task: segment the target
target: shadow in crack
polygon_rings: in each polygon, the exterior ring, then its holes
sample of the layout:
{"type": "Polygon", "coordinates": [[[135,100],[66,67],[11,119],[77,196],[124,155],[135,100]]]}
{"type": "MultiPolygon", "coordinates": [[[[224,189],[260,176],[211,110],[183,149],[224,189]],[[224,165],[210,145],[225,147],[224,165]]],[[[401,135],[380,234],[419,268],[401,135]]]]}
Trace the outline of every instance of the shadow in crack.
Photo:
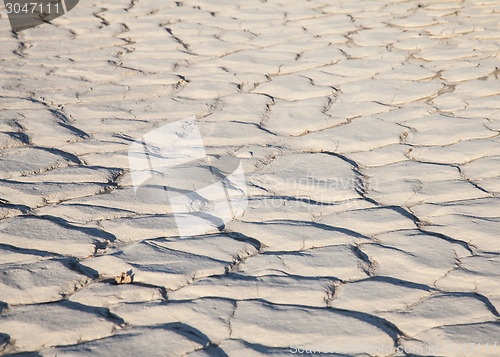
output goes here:
{"type": "MultiPolygon", "coordinates": [[[[254,354],[273,355],[273,354],[280,355],[286,355],[290,354],[293,355],[290,348],[272,347],[265,346],[260,344],[252,343],[239,339],[232,339],[235,341],[239,341],[244,347],[257,352],[254,354]]],[[[332,354],[326,353],[322,353],[321,356],[333,356],[332,354]]],[[[343,356],[348,356],[341,354],[335,354],[334,356],[340,357],[343,356]]]]}
{"type": "Polygon", "coordinates": [[[99,277],[99,273],[95,270],[81,264],[78,259],[71,257],[67,258],[59,261],[67,268],[82,274],[91,279],[96,279],[99,277]]]}
{"type": "MultiPolygon", "coordinates": [[[[0,333],[0,353],[2,352],[9,343],[10,341],[10,336],[4,333],[0,333]]],[[[1,307],[3,303],[0,303],[0,314],[1,312],[2,307],[1,307]]]]}
{"type": "Polygon", "coordinates": [[[356,281],[357,282],[373,281],[377,281],[395,285],[403,285],[408,288],[421,290],[430,292],[437,291],[437,289],[431,287],[424,284],[417,283],[409,281],[391,277],[387,276],[372,276],[374,277],[370,277],[356,281]]]}
{"type": "MultiPolygon", "coordinates": [[[[219,346],[215,344],[204,334],[198,330],[184,323],[176,322],[153,326],[135,327],[124,328],[114,335],[95,340],[78,343],[73,345],[59,346],[54,347],[49,355],[69,355],[73,356],[88,355],[98,351],[108,351],[113,350],[113,355],[144,355],[144,349],[151,351],[150,346],[151,342],[155,341],[154,349],[161,349],[161,346],[168,347],[168,341],[159,339],[167,337],[171,338],[177,335],[201,345],[196,351],[204,351],[205,355],[221,357],[229,357],[219,346]],[[167,332],[174,332],[174,335],[167,332]]],[[[174,355],[165,351],[162,355],[174,355]]],[[[154,355],[160,355],[157,351],[154,355]]],[[[195,351],[189,351],[190,353],[195,351]]]]}
{"type": "Polygon", "coordinates": [[[4,132],[4,134],[8,135],[13,138],[19,141],[24,144],[30,144],[30,139],[28,135],[22,132],[4,132]]]}
{"type": "MultiPolygon", "coordinates": [[[[21,213],[26,214],[30,211],[31,211],[32,208],[26,205],[18,205],[10,203],[9,201],[4,199],[0,198],[0,207],[3,207],[15,210],[19,210],[21,213]]],[[[11,217],[6,217],[0,219],[1,220],[8,218],[10,218],[11,217]]]]}
{"type": "Polygon", "coordinates": [[[81,160],[75,155],[56,148],[50,148],[34,146],[31,148],[48,152],[59,156],[65,159],[70,162],[77,164],[82,164],[81,160]]]}
{"type": "Polygon", "coordinates": [[[362,312],[333,308],[329,308],[339,314],[357,319],[363,321],[376,327],[383,331],[392,338],[394,342],[397,342],[400,337],[405,335],[396,325],[389,321],[383,318],[370,314],[362,312]]]}
{"type": "Polygon", "coordinates": [[[122,318],[110,312],[109,308],[98,307],[85,305],[77,302],[65,300],[58,303],[68,309],[85,312],[102,316],[112,322],[118,325],[122,326],[126,323],[122,318]]]}
{"type": "Polygon", "coordinates": [[[230,232],[226,231],[222,233],[235,240],[253,245],[256,249],[258,251],[260,251],[262,244],[259,240],[246,235],[239,232],[230,232]]]}
{"type": "Polygon", "coordinates": [[[59,255],[55,253],[50,252],[41,250],[25,248],[13,246],[8,244],[0,243],[0,252],[3,251],[7,251],[15,253],[20,253],[28,255],[32,255],[45,258],[58,257],[59,255]]]}
{"type": "Polygon", "coordinates": [[[156,327],[154,328],[165,328],[174,330],[189,339],[200,343],[204,346],[204,350],[211,356],[225,357],[229,357],[220,347],[212,343],[208,336],[203,333],[197,329],[189,325],[185,324],[181,322],[176,322],[174,323],[170,323],[156,327]]]}
{"type": "Polygon", "coordinates": [[[113,234],[109,233],[97,228],[87,227],[83,227],[77,226],[71,223],[64,219],[58,217],[47,215],[40,216],[25,216],[26,218],[43,219],[50,221],[68,229],[82,232],[95,237],[107,240],[112,242],[116,240],[116,238],[113,234]]]}

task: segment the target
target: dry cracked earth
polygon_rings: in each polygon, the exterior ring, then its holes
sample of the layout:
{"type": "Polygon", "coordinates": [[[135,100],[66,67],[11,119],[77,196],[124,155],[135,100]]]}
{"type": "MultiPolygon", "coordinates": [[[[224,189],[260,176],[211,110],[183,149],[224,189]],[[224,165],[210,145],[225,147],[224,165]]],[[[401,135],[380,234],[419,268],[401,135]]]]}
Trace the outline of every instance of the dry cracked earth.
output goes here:
{"type": "Polygon", "coordinates": [[[0,20],[0,181],[0,354],[31,356],[236,356],[287,355],[320,348],[339,356],[494,356],[500,354],[500,109],[499,55],[500,39],[500,3],[494,0],[380,1],[277,0],[247,1],[188,0],[159,2],[151,0],[82,1],[74,10],[50,24],[13,34],[3,9],[0,20]],[[134,193],[127,154],[131,142],[157,127],[195,115],[209,155],[231,154],[242,160],[248,188],[247,212],[219,229],[197,236],[179,237],[171,223],[172,210],[168,204],[141,199],[134,193]],[[135,275],[132,283],[116,284],[114,278],[129,270],[135,275]]]}

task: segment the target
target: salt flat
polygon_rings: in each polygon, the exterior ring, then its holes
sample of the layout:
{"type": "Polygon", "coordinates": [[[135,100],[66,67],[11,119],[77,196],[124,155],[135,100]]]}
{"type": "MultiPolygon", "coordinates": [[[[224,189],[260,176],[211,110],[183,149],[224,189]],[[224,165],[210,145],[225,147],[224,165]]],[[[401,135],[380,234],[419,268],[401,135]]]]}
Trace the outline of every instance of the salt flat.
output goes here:
{"type": "MultiPolygon", "coordinates": [[[[0,308],[0,355],[36,356],[252,356],[326,352],[340,356],[496,356],[500,354],[500,3],[494,0],[377,0],[239,1],[187,0],[164,2],[149,0],[82,1],[71,12],[45,25],[13,34],[3,8],[0,14],[0,308]],[[131,144],[153,130],[195,116],[207,155],[217,158],[229,154],[238,158],[245,175],[248,204],[243,215],[203,234],[180,237],[173,218],[176,210],[154,192],[147,197],[137,192],[128,159],[131,144]],[[114,278],[127,271],[134,276],[131,284],[116,284],[114,278]]],[[[205,176],[183,172],[177,184],[198,186],[205,176]]]]}

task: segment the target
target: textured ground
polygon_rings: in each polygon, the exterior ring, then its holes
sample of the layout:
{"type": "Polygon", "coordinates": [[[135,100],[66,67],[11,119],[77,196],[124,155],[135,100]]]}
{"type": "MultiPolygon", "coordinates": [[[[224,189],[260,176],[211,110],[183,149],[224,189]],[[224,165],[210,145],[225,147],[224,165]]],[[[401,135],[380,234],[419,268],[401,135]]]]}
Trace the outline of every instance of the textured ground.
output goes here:
{"type": "Polygon", "coordinates": [[[156,0],[82,1],[72,12],[50,24],[12,35],[4,11],[0,20],[0,309],[0,354],[31,352],[36,356],[130,355],[135,356],[254,356],[298,352],[298,346],[359,346],[343,355],[411,355],[470,355],[498,355],[500,351],[500,110],[499,54],[500,40],[500,2],[493,0],[442,1],[285,0],[239,1],[191,0],[161,3],[156,0]],[[172,213],[168,205],[148,203],[133,194],[126,151],[134,139],[162,124],[196,115],[209,153],[233,153],[243,161],[249,192],[249,206],[244,216],[228,224],[222,232],[180,240],[167,222],[172,213]],[[130,269],[136,274],[133,284],[113,285],[114,277],[130,269]]]}

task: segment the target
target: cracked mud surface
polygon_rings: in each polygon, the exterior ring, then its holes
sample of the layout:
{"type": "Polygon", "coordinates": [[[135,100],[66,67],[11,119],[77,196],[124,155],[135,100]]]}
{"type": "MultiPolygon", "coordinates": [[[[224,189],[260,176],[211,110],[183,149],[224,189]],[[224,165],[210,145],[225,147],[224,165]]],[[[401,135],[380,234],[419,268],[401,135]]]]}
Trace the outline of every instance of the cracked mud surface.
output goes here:
{"type": "Polygon", "coordinates": [[[27,353],[34,356],[135,355],[162,356],[230,356],[289,355],[290,345],[357,344],[391,346],[389,354],[361,351],[347,355],[411,355],[397,350],[439,344],[439,353],[412,353],[416,355],[497,355],[500,351],[500,109],[499,55],[500,39],[500,5],[495,0],[447,1],[246,1],[184,0],[160,5],[158,1],[123,1],[81,2],[72,12],[48,25],[12,35],[5,14],[1,12],[0,134],[0,354],[27,353]],[[167,204],[143,201],[133,193],[126,150],[137,137],[163,124],[196,115],[208,153],[231,153],[243,161],[249,192],[249,206],[242,217],[207,235],[179,239],[167,220],[173,213],[167,204]],[[482,343],[482,350],[445,351],[446,344],[482,343]],[[134,283],[114,285],[115,277],[132,269],[134,283]],[[498,351],[483,346],[499,343],[498,351]]]}

